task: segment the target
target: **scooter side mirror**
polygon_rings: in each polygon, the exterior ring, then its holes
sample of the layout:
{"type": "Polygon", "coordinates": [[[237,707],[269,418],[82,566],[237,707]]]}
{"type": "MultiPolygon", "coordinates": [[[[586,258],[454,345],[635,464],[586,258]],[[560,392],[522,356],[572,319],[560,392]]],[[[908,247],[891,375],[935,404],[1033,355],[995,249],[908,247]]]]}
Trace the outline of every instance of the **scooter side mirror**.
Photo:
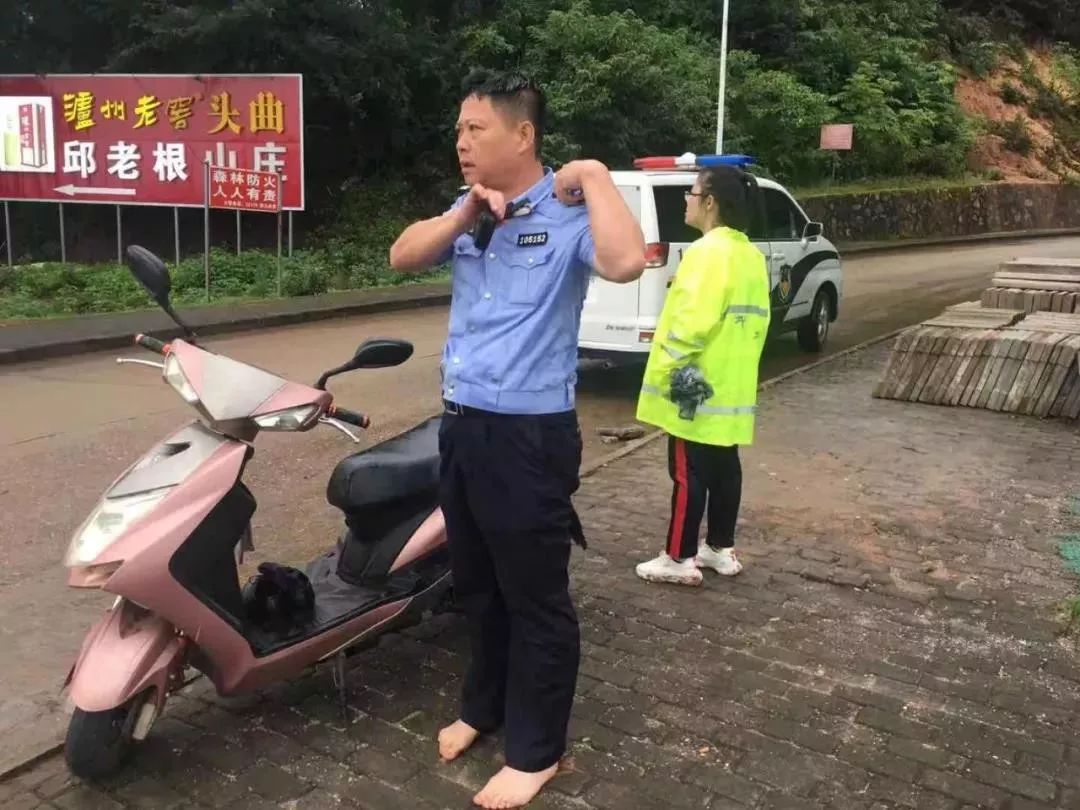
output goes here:
{"type": "Polygon", "coordinates": [[[363,368],[368,369],[391,367],[399,365],[407,361],[413,353],[414,347],[410,342],[396,339],[369,339],[359,346],[353,358],[349,365],[351,370],[363,368]]]}
{"type": "Polygon", "coordinates": [[[357,350],[353,358],[344,364],[323,374],[315,385],[316,389],[325,390],[326,383],[332,377],[354,370],[385,368],[400,365],[410,358],[414,350],[413,345],[407,341],[381,338],[366,340],[357,350]]]}
{"type": "Polygon", "coordinates": [[[171,278],[163,261],[152,252],[138,245],[132,245],[127,248],[126,254],[128,267],[133,275],[161,307],[166,308],[170,306],[171,278]]]}
{"type": "Polygon", "coordinates": [[[126,260],[131,273],[148,292],[152,298],[162,309],[184,332],[188,340],[193,343],[198,339],[192,329],[183,322],[173,309],[170,302],[171,284],[171,277],[163,261],[151,251],[139,245],[130,245],[126,251],[126,260]]]}

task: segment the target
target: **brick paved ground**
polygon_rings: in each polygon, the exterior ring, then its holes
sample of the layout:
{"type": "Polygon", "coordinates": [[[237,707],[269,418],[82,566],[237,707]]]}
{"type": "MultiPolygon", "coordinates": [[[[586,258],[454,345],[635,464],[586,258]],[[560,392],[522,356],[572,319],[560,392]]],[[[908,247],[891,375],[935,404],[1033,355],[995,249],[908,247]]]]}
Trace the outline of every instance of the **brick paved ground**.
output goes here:
{"type": "MultiPolygon", "coordinates": [[[[666,522],[668,490],[663,444],[655,443],[586,480],[579,502],[592,543],[588,555],[575,554],[575,584],[585,643],[569,766],[535,808],[852,808],[938,810],[1080,808],[1080,655],[1060,631],[1056,607],[1076,586],[1057,560],[1055,535],[1070,529],[1069,497],[1080,489],[1074,471],[1080,436],[1063,425],[873,400],[868,396],[885,355],[881,347],[833,362],[764,394],[759,444],[745,455],[746,501],[741,541],[748,570],[734,582],[710,577],[702,590],[683,590],[640,583],[631,566],[655,551],[666,522]]],[[[355,659],[351,677],[352,723],[344,728],[325,673],[248,701],[220,702],[201,684],[177,700],[124,777],[98,788],[74,784],[57,757],[0,786],[0,805],[9,810],[99,808],[463,808],[497,764],[498,742],[489,740],[457,765],[435,763],[432,735],[454,712],[464,650],[461,620],[446,615],[355,659]]]]}

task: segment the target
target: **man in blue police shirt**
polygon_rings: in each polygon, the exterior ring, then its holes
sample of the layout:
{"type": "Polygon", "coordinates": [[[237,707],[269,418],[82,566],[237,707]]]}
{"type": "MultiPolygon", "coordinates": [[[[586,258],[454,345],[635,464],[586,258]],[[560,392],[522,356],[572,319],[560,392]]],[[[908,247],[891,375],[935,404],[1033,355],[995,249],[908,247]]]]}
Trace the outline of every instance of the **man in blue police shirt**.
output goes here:
{"type": "Polygon", "coordinates": [[[451,550],[455,592],[469,618],[472,659],[466,677],[461,718],[439,734],[440,755],[448,761],[461,755],[479,735],[505,728],[507,764],[473,800],[485,808],[520,807],[529,802],[555,774],[565,749],[580,655],[579,626],[567,587],[571,539],[584,542],[570,496],[578,489],[582,442],[575,409],[577,342],[581,310],[592,270],[612,282],[633,282],[645,268],[643,232],[601,162],[575,160],[555,174],[540,162],[545,99],[539,88],[523,76],[474,72],[466,82],[457,125],[457,154],[469,190],[444,215],[412,224],[390,249],[392,267],[405,272],[452,261],[453,276],[448,338],[443,355],[442,500],[451,550]],[[472,231],[482,211],[490,211],[499,222],[488,246],[479,248],[472,231]]]}

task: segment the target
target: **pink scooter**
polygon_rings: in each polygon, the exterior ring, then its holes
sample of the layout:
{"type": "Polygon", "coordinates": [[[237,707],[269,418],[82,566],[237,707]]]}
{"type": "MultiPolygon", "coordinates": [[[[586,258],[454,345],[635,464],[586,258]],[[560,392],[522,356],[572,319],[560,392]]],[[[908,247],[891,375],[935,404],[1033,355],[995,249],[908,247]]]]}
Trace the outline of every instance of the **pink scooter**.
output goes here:
{"type": "Polygon", "coordinates": [[[451,580],[444,522],[438,506],[438,415],[397,437],[343,459],[330,476],[326,498],[345,515],[346,530],[334,548],[311,562],[305,572],[263,564],[260,576],[242,587],[237,566],[252,547],[250,521],[257,502],[241,480],[260,431],[306,431],[319,425],[332,426],[359,442],[347,425],[368,428],[366,416],[334,406],[325,386],[330,377],[353,370],[397,366],[412,356],[413,346],[400,340],[368,340],[349,362],[324,374],[314,387],[304,386],[195,346],[195,337],[169,306],[171,282],[163,261],[141,247],[131,245],[126,254],[132,272],[188,337],[168,344],[140,334],[135,343],[164,357],[164,361],[118,360],[161,368],[165,382],[202,416],[152,448],[116,480],[74,536],[65,560],[73,587],[102,589],[118,595],[113,605],[89,632],[65,684],[74,707],[65,744],[70,771],[84,779],[101,778],[121,768],[135,740],[145,739],[171,693],[186,685],[189,667],[206,675],[221,695],[237,695],[295,677],[321,663],[330,661],[344,711],[344,658],[382,635],[449,607],[451,580]]]}

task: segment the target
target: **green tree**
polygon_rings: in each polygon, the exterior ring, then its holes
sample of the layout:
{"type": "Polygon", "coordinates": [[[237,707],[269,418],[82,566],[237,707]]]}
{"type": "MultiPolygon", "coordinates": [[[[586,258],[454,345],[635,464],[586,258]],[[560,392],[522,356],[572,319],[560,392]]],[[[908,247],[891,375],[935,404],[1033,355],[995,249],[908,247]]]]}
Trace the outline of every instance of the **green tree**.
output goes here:
{"type": "MultiPolygon", "coordinates": [[[[729,46],[734,49],[753,51],[763,58],[766,64],[773,65],[773,60],[789,56],[796,44],[795,33],[798,29],[801,18],[800,5],[789,0],[757,0],[753,2],[732,2],[729,7],[729,46]]],[[[592,7],[597,13],[630,10],[645,21],[666,29],[685,28],[712,39],[718,48],[722,35],[723,13],[723,0],[668,0],[662,3],[651,0],[592,0],[592,7]]]]}
{"type": "Polygon", "coordinates": [[[982,18],[991,21],[999,30],[1020,32],[1044,41],[1063,41],[1080,46],[1080,0],[942,0],[946,8],[958,11],[969,16],[982,18]]]}
{"type": "Polygon", "coordinates": [[[553,121],[562,143],[563,157],[579,154],[601,157],[617,165],[627,165],[635,155],[705,150],[710,141],[711,123],[715,116],[716,60],[703,43],[680,30],[668,31],[647,24],[631,13],[591,14],[583,3],[568,11],[550,13],[544,25],[535,27],[526,63],[545,84],[550,95],[553,121]]]}
{"type": "Polygon", "coordinates": [[[725,117],[732,134],[727,151],[749,152],[759,159],[770,174],[791,182],[807,182],[819,177],[826,164],[826,157],[818,151],[820,127],[832,119],[832,110],[826,96],[801,83],[789,73],[762,68],[756,55],[747,52],[735,51],[730,54],[730,89],[725,117]]]}
{"type": "Polygon", "coordinates": [[[920,61],[916,55],[897,48],[882,54],[880,63],[862,62],[834,100],[841,118],[855,125],[855,149],[845,161],[849,173],[858,176],[906,173],[948,175],[962,171],[966,154],[971,142],[971,135],[953,94],[955,79],[952,69],[945,63],[920,61]]]}
{"type": "Polygon", "coordinates": [[[111,55],[141,34],[141,22],[145,14],[144,4],[136,0],[8,0],[11,7],[0,30],[0,72],[37,73],[91,72],[100,70],[111,55]]]}
{"type": "Polygon", "coordinates": [[[497,20],[472,26],[462,33],[462,54],[466,63],[505,68],[520,67],[530,72],[546,87],[552,133],[547,142],[548,158],[557,163],[579,156],[595,157],[624,168],[637,155],[705,150],[711,141],[717,77],[717,59],[704,40],[680,29],[666,30],[647,23],[631,12],[595,13],[587,2],[567,3],[565,10],[544,10],[553,4],[523,0],[509,5],[497,20]]]}
{"type": "Polygon", "coordinates": [[[189,72],[300,72],[304,74],[308,164],[315,185],[352,174],[366,175],[379,171],[401,151],[412,150],[426,135],[423,125],[416,129],[411,99],[418,82],[435,79],[436,70],[428,71],[424,60],[412,60],[412,39],[400,12],[344,0],[311,0],[302,4],[284,0],[206,0],[181,7],[159,0],[147,7],[140,22],[146,33],[110,57],[103,67],[116,71],[189,72]]]}
{"type": "Polygon", "coordinates": [[[863,62],[874,61],[885,48],[916,50],[925,45],[927,36],[935,29],[939,7],[937,0],[906,0],[898,4],[892,0],[802,0],[803,15],[797,37],[799,51],[788,67],[808,85],[825,93],[837,93],[863,62]]]}

